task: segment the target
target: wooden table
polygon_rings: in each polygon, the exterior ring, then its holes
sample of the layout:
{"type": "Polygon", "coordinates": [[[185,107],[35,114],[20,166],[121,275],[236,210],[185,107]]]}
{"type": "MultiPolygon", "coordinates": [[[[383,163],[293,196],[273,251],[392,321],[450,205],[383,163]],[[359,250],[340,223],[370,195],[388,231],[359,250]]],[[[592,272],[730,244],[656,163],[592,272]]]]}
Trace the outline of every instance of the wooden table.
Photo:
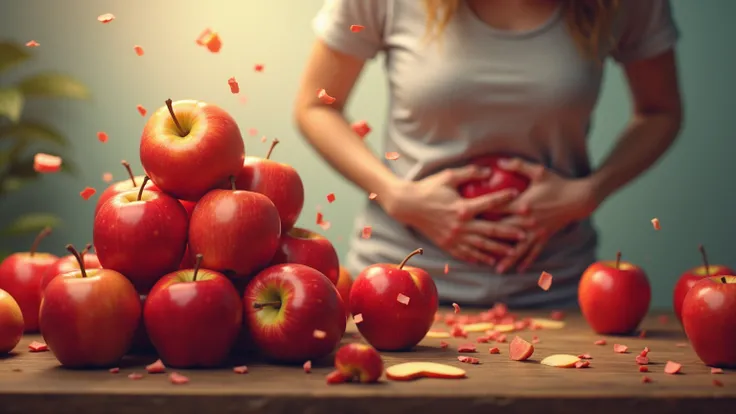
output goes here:
{"type": "MultiPolygon", "coordinates": [[[[426,339],[414,353],[384,353],[386,366],[412,360],[441,362],[462,367],[468,372],[468,378],[461,380],[423,379],[411,382],[386,381],[375,385],[346,384],[327,386],[324,377],[330,370],[329,364],[315,365],[312,374],[305,374],[301,367],[280,367],[251,362],[249,374],[237,375],[229,368],[204,371],[181,371],[192,380],[186,385],[171,385],[167,375],[145,374],[144,365],[153,359],[130,361],[134,366],[123,366],[118,374],[101,371],[72,371],[60,368],[51,353],[28,353],[27,344],[39,336],[26,336],[13,355],[0,360],[0,413],[26,414],[103,412],[107,414],[128,413],[229,413],[308,414],[415,413],[428,414],[483,413],[595,414],[616,413],[634,414],[675,413],[732,413],[736,407],[736,371],[714,376],[697,358],[691,348],[681,346],[686,340],[674,318],[663,325],[654,313],[641,326],[648,331],[646,337],[607,338],[608,345],[596,347],[593,343],[598,337],[589,330],[579,315],[567,316],[565,329],[525,331],[520,335],[529,341],[536,334],[540,341],[530,362],[515,362],[508,359],[508,344],[478,344],[480,365],[461,364],[457,359],[456,346],[475,340],[481,334],[471,334],[469,339],[447,339],[451,346],[441,350],[438,339],[426,339]],[[543,357],[556,353],[591,354],[591,368],[583,369],[554,368],[537,364],[543,357]],[[643,384],[634,358],[645,345],[651,349],[648,375],[654,382],[643,384]],[[664,363],[669,359],[683,364],[683,374],[669,375],[663,373],[664,363]],[[629,345],[630,354],[613,353],[613,343],[629,345]],[[144,378],[136,381],[126,378],[132,372],[144,373],[144,378]],[[499,346],[501,355],[489,355],[489,346],[499,346]],[[714,386],[713,379],[719,379],[725,386],[714,386]]],[[[357,340],[349,333],[344,342],[357,340]]],[[[348,332],[356,332],[352,324],[348,332]]],[[[441,323],[436,329],[446,329],[441,323]]]]}

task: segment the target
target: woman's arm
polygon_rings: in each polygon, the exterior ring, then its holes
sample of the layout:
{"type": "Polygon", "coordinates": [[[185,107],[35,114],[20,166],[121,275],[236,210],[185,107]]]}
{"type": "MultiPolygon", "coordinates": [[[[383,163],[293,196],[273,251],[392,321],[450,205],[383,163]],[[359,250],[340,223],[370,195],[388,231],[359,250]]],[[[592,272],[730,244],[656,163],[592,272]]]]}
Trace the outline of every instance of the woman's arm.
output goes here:
{"type": "Polygon", "coordinates": [[[632,62],[624,66],[633,100],[633,116],[628,126],[601,166],[587,180],[597,205],[602,203],[606,198],[644,172],[658,160],[674,142],[680,130],[682,119],[682,107],[675,55],[675,51],[671,50],[654,58],[632,62]]]}

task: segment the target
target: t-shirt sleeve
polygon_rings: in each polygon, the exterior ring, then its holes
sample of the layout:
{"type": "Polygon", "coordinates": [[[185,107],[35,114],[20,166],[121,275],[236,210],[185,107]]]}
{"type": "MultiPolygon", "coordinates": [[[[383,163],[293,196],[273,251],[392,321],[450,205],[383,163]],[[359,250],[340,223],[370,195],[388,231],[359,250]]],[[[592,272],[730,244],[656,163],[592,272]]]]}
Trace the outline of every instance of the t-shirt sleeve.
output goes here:
{"type": "Polygon", "coordinates": [[[361,59],[367,60],[376,56],[384,47],[384,34],[388,0],[325,0],[324,4],[312,23],[313,28],[318,38],[324,42],[332,49],[361,59]],[[362,30],[354,32],[350,29],[352,25],[364,26],[362,30]]]}
{"type": "Polygon", "coordinates": [[[623,11],[617,47],[611,54],[616,61],[624,63],[651,58],[663,53],[674,47],[679,37],[679,31],[672,15],[670,0],[626,0],[623,4],[623,11]]]}

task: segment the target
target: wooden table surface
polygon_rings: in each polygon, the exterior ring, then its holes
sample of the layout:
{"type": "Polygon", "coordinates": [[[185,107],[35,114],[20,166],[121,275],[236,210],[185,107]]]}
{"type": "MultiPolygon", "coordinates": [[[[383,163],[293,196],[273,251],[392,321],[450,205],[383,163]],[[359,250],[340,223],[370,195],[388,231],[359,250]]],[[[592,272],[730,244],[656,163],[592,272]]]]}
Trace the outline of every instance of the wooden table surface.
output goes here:
{"type": "MultiPolygon", "coordinates": [[[[449,414],[471,412],[598,414],[611,413],[731,413],[736,409],[736,371],[727,371],[722,375],[714,375],[698,359],[690,347],[682,347],[686,339],[673,316],[664,324],[653,312],[642,325],[647,337],[608,337],[605,347],[592,344],[601,337],[592,333],[579,315],[568,315],[564,329],[525,331],[518,334],[529,341],[535,334],[540,340],[530,361],[514,362],[508,358],[508,344],[478,344],[479,365],[462,364],[457,359],[456,346],[474,341],[480,334],[471,334],[468,339],[445,339],[451,345],[446,349],[440,349],[440,339],[425,339],[413,353],[384,353],[385,366],[407,361],[433,361],[463,367],[469,376],[461,380],[424,379],[408,382],[383,381],[374,385],[346,384],[327,386],[324,377],[330,370],[329,361],[315,365],[311,374],[305,374],[301,367],[283,367],[250,362],[248,375],[237,375],[229,367],[218,370],[180,371],[192,380],[187,385],[172,385],[166,375],[145,373],[144,366],[155,358],[129,360],[116,375],[106,371],[73,371],[60,368],[50,352],[29,353],[26,346],[33,340],[40,340],[40,336],[26,336],[13,355],[0,359],[0,413],[29,414],[103,412],[107,414],[128,413],[266,413],[270,414],[393,413],[449,414]],[[587,353],[592,356],[591,367],[584,369],[564,369],[539,365],[541,358],[557,353],[578,354],[587,353]],[[641,374],[633,358],[647,345],[651,350],[649,373],[641,374]],[[682,374],[668,375],[662,371],[668,359],[683,364],[682,374]],[[631,349],[627,354],[614,354],[613,343],[625,344],[631,349]],[[144,379],[134,381],[126,377],[133,372],[143,373],[144,379]],[[487,350],[494,345],[500,347],[501,355],[490,355],[487,350]],[[646,384],[641,382],[642,375],[648,375],[654,382],[646,384]],[[713,384],[714,378],[723,382],[722,388],[713,384]]],[[[356,341],[356,327],[350,323],[344,342],[356,341]]],[[[522,314],[527,316],[544,317],[542,313],[522,314]]],[[[435,329],[447,329],[441,322],[435,329]]]]}

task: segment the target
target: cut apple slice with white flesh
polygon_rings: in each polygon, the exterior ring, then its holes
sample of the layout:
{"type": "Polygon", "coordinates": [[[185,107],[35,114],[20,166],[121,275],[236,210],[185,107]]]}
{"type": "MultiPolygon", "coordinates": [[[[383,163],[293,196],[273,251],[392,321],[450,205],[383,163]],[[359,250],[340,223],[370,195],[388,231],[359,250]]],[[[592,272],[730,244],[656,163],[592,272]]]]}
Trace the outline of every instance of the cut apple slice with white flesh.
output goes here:
{"type": "Polygon", "coordinates": [[[494,324],[486,322],[479,322],[481,323],[476,323],[464,325],[463,324],[462,329],[467,333],[473,333],[484,332],[490,330],[494,328],[494,324]]]}
{"type": "Polygon", "coordinates": [[[560,368],[571,368],[575,367],[575,364],[581,360],[577,356],[565,354],[556,354],[547,357],[543,359],[540,363],[544,365],[560,368]]]}
{"type": "Polygon", "coordinates": [[[409,362],[402,363],[388,367],[385,372],[387,378],[396,381],[407,381],[422,378],[453,379],[460,379],[466,377],[466,373],[463,369],[444,364],[429,362],[409,362]]]}
{"type": "Polygon", "coordinates": [[[432,338],[441,339],[450,338],[451,336],[449,332],[443,331],[430,331],[426,334],[425,338],[432,338]]]}
{"type": "Polygon", "coordinates": [[[512,324],[500,324],[494,326],[493,329],[494,330],[501,333],[507,333],[512,332],[516,330],[516,327],[512,324]]]}
{"type": "Polygon", "coordinates": [[[565,321],[560,321],[549,319],[539,318],[541,319],[532,319],[532,325],[536,325],[544,329],[561,329],[565,327],[565,321]]]}

